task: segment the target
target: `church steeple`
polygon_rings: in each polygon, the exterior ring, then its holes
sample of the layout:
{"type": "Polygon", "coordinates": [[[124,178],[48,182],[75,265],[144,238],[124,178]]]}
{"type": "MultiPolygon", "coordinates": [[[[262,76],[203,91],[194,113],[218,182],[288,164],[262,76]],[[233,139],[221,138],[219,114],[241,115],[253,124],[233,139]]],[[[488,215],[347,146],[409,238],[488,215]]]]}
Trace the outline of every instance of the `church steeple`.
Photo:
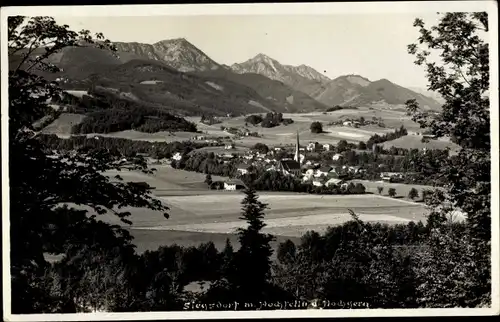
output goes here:
{"type": "Polygon", "coordinates": [[[295,153],[294,160],[300,163],[300,150],[299,133],[297,129],[296,141],[297,139],[296,145],[296,149],[295,153]]]}

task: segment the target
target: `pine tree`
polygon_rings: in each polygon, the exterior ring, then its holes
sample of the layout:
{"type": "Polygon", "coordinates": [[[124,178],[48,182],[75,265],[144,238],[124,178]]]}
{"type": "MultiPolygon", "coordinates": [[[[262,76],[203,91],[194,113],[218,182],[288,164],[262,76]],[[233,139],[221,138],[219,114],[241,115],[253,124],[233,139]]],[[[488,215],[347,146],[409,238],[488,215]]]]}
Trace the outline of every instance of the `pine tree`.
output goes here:
{"type": "Polygon", "coordinates": [[[259,201],[255,190],[252,186],[244,190],[245,197],[242,203],[242,214],[240,218],[244,220],[248,223],[248,227],[238,229],[238,235],[241,246],[236,254],[235,263],[236,275],[233,284],[235,288],[236,292],[235,296],[241,300],[248,301],[258,301],[264,298],[266,289],[270,276],[271,266],[271,262],[270,258],[273,252],[270,242],[274,240],[273,236],[268,234],[264,234],[260,231],[266,226],[263,221],[264,215],[264,211],[267,207],[267,205],[259,201]]]}

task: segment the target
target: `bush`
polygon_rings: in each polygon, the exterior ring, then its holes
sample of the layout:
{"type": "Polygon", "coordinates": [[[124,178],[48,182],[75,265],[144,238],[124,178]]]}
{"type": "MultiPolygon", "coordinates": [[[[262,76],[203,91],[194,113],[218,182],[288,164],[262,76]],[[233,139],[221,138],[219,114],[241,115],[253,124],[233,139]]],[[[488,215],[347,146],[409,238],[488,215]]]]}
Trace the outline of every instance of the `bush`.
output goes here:
{"type": "Polygon", "coordinates": [[[323,131],[322,123],[318,122],[313,122],[310,127],[311,132],[314,133],[322,133],[323,131]]]}
{"type": "Polygon", "coordinates": [[[258,115],[250,115],[245,118],[245,122],[255,125],[256,125],[262,122],[263,120],[262,116],[258,115]]]}
{"type": "Polygon", "coordinates": [[[394,188],[389,188],[388,193],[389,196],[392,197],[396,196],[396,189],[394,188]]]}
{"type": "Polygon", "coordinates": [[[409,191],[408,198],[413,199],[418,198],[419,194],[417,190],[418,189],[413,188],[409,191]]]}

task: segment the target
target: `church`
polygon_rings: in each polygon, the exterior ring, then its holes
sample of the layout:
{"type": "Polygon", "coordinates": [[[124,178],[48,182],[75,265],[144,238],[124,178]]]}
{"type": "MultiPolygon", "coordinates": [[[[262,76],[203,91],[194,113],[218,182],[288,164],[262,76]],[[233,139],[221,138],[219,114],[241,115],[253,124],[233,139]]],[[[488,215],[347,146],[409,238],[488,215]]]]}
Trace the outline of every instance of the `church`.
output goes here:
{"type": "Polygon", "coordinates": [[[294,158],[293,160],[288,159],[279,161],[276,169],[286,175],[291,175],[295,176],[300,177],[302,173],[301,166],[301,162],[303,161],[303,157],[301,160],[300,150],[299,137],[298,130],[297,133],[297,139],[294,158]]]}

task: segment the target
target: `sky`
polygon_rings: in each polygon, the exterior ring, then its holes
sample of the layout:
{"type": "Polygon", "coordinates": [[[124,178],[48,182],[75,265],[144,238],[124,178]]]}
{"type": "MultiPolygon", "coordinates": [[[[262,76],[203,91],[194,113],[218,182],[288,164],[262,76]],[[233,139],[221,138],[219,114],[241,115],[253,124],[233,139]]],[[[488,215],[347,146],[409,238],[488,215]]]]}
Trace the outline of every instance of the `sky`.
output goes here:
{"type": "Polygon", "coordinates": [[[415,18],[419,17],[430,24],[437,22],[437,13],[422,13],[299,15],[211,15],[189,16],[148,16],[126,17],[122,16],[92,17],[78,16],[54,17],[58,23],[69,25],[72,30],[88,29],[92,32],[102,32],[110,41],[153,43],[162,40],[176,38],[185,38],[218,63],[230,65],[243,62],[261,53],[265,54],[287,65],[308,65],[331,78],[349,74],[357,74],[365,77],[372,81],[384,78],[402,86],[426,88],[427,82],[423,67],[414,65],[414,57],[407,53],[407,45],[416,42],[419,34],[417,29],[412,25],[415,18]]]}

